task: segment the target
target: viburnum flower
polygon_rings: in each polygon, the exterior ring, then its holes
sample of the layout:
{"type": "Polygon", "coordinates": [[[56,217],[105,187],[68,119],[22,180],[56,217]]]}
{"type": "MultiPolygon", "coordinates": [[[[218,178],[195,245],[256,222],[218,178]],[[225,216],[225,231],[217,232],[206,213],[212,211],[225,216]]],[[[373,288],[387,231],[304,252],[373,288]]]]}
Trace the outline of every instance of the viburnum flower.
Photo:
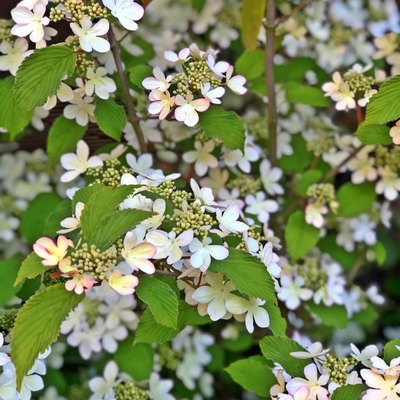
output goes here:
{"type": "Polygon", "coordinates": [[[183,158],[185,162],[191,163],[195,162],[194,167],[197,175],[202,176],[206,174],[209,168],[218,168],[218,159],[212,154],[211,154],[215,147],[215,144],[213,140],[211,140],[203,144],[197,140],[194,145],[195,150],[189,151],[183,154],[183,158]]]}
{"type": "Polygon", "coordinates": [[[400,179],[398,176],[398,174],[391,169],[389,165],[384,167],[379,167],[378,170],[380,177],[380,179],[376,185],[376,192],[379,194],[383,194],[387,200],[391,201],[395,200],[398,196],[398,192],[400,191],[400,179]]]}
{"type": "Polygon", "coordinates": [[[400,374],[400,357],[394,358],[390,361],[390,365],[387,364],[382,358],[375,356],[374,355],[371,359],[372,365],[372,369],[373,369],[381,374],[384,374],[385,376],[389,375],[398,377],[400,374]]]}
{"type": "MultiPolygon", "coordinates": [[[[400,120],[398,120],[394,126],[390,129],[389,133],[391,137],[394,144],[399,145],[400,145],[400,120]]],[[[1,61],[1,56],[0,59],[1,61]]],[[[4,52],[3,50],[2,52],[4,52]]]]}
{"type": "Polygon", "coordinates": [[[111,93],[116,92],[116,85],[113,79],[107,76],[107,70],[102,67],[98,67],[95,72],[92,68],[88,69],[86,74],[87,80],[85,84],[85,91],[86,95],[91,96],[95,93],[99,98],[104,99],[108,99],[111,93]]]}
{"type": "Polygon", "coordinates": [[[139,20],[143,17],[144,11],[143,7],[132,0],[103,0],[104,6],[111,10],[111,14],[118,19],[122,26],[127,30],[134,31],[138,29],[138,25],[135,21],[139,20]]]}
{"type": "Polygon", "coordinates": [[[236,75],[232,77],[233,71],[233,66],[229,66],[229,67],[226,72],[226,84],[234,93],[239,95],[243,95],[247,92],[247,88],[244,86],[246,82],[246,79],[241,75],[236,75]]]}
{"type": "MultiPolygon", "coordinates": [[[[4,366],[6,364],[11,360],[9,356],[5,353],[1,351],[0,352],[0,367],[4,366]]],[[[4,337],[2,333],[0,333],[0,350],[4,343],[4,337]]]]}
{"type": "Polygon", "coordinates": [[[220,228],[223,230],[236,233],[241,232],[247,231],[249,229],[248,225],[243,222],[237,220],[240,215],[240,211],[239,207],[235,205],[231,205],[222,213],[221,209],[217,209],[216,214],[216,218],[220,225],[220,228]]]}
{"type": "Polygon", "coordinates": [[[273,195],[280,195],[284,193],[282,186],[278,183],[281,178],[283,174],[282,170],[280,168],[274,167],[271,168],[271,164],[269,160],[265,159],[260,163],[260,177],[263,184],[264,188],[268,194],[273,195]]]}
{"type": "Polygon", "coordinates": [[[354,98],[354,93],[350,89],[349,84],[343,80],[339,72],[335,72],[333,75],[333,82],[325,83],[322,87],[323,91],[326,91],[325,96],[331,97],[336,103],[336,109],[340,111],[356,108],[356,102],[354,98]]]}
{"type": "Polygon", "coordinates": [[[136,276],[132,275],[122,275],[122,270],[117,269],[111,273],[108,279],[108,282],[111,288],[112,288],[118,293],[122,295],[129,295],[134,293],[135,287],[139,284],[139,280],[136,276]]]}
{"type": "Polygon", "coordinates": [[[1,42],[0,47],[0,52],[4,54],[0,56],[0,71],[8,71],[15,76],[18,68],[24,59],[32,53],[32,51],[28,49],[28,42],[23,38],[17,38],[13,44],[7,41],[1,42]]]}
{"type": "Polygon", "coordinates": [[[210,105],[210,101],[204,98],[194,99],[192,95],[187,95],[185,99],[182,95],[177,95],[175,98],[175,102],[178,107],[176,108],[174,114],[177,121],[184,122],[187,126],[191,127],[195,126],[199,120],[198,112],[203,112],[207,110],[210,105]]]}
{"type": "Polygon", "coordinates": [[[220,61],[216,62],[214,55],[210,54],[209,54],[207,58],[207,62],[206,62],[208,66],[215,75],[222,78],[227,71],[230,66],[230,64],[224,61],[220,61]]]}
{"type": "Polygon", "coordinates": [[[277,254],[275,254],[273,250],[273,246],[271,242],[269,242],[265,244],[265,245],[261,250],[259,254],[259,256],[261,260],[266,266],[268,271],[271,275],[275,277],[279,277],[281,272],[281,268],[278,263],[279,262],[279,258],[277,254]]]}
{"type": "Polygon", "coordinates": [[[77,202],[75,208],[75,216],[70,217],[63,219],[60,223],[60,225],[65,229],[58,230],[57,233],[62,234],[70,232],[80,227],[80,220],[82,212],[84,208],[84,203],[80,202],[77,202]]]}
{"type": "Polygon", "coordinates": [[[349,161],[348,166],[349,170],[353,171],[351,179],[354,184],[358,184],[362,183],[367,180],[368,181],[373,181],[377,178],[378,174],[376,168],[374,167],[375,161],[373,157],[369,157],[370,148],[366,147],[365,151],[361,151],[356,157],[349,161]]]}
{"type": "Polygon", "coordinates": [[[149,395],[151,399],[158,400],[175,400],[175,397],[169,393],[173,386],[173,381],[169,379],[165,379],[161,380],[159,375],[154,372],[150,375],[149,384],[149,395]]]}
{"type": "Polygon", "coordinates": [[[215,207],[217,204],[214,200],[214,196],[212,191],[209,187],[204,187],[200,188],[196,181],[192,178],[190,181],[190,185],[194,195],[195,199],[196,199],[195,202],[202,204],[202,208],[201,206],[203,213],[206,208],[209,211],[213,212],[215,211],[215,207]]]}
{"type": "Polygon", "coordinates": [[[75,272],[72,278],[65,283],[65,288],[69,291],[75,291],[75,293],[79,295],[83,293],[84,289],[91,289],[93,286],[94,282],[92,278],[88,275],[75,272]]]}
{"type": "Polygon", "coordinates": [[[229,253],[228,249],[226,247],[219,245],[212,245],[212,239],[206,236],[204,236],[202,243],[199,239],[195,238],[193,240],[189,245],[189,250],[193,253],[190,258],[190,262],[193,268],[199,268],[203,272],[207,270],[211,263],[211,258],[218,260],[222,260],[228,257],[229,253]]]}
{"type": "Polygon", "coordinates": [[[101,19],[94,25],[90,18],[85,14],[79,24],[72,22],[70,25],[71,29],[75,35],[79,38],[79,42],[82,49],[86,52],[91,52],[94,50],[100,53],[107,53],[110,49],[110,43],[105,39],[99,36],[106,35],[109,30],[110,25],[107,19],[101,19]]]}
{"type": "Polygon", "coordinates": [[[80,175],[86,172],[87,168],[93,168],[102,166],[103,162],[100,157],[96,156],[89,157],[89,148],[87,144],[82,140],[80,140],[77,145],[77,153],[67,153],[62,156],[60,160],[61,164],[67,171],[61,176],[60,180],[63,182],[69,182],[73,180],[80,175]]]}
{"type": "Polygon", "coordinates": [[[57,99],[61,102],[69,102],[73,100],[75,95],[75,93],[70,86],[63,82],[61,82],[56,94],[52,96],[48,97],[47,102],[43,105],[43,109],[50,110],[55,107],[57,103],[57,99]]]}
{"type": "Polygon", "coordinates": [[[95,377],[89,381],[89,386],[90,390],[94,393],[90,398],[90,400],[105,399],[110,400],[116,396],[113,389],[120,381],[118,377],[118,373],[119,373],[117,364],[113,361],[109,361],[106,365],[104,370],[103,377],[95,377]]]}
{"type": "Polygon", "coordinates": [[[325,220],[324,215],[328,214],[329,209],[324,205],[317,202],[313,203],[309,203],[306,207],[305,212],[305,219],[307,223],[308,224],[312,225],[317,228],[322,228],[323,224],[324,226],[325,220]]]}
{"type": "Polygon", "coordinates": [[[161,69],[161,68],[157,66],[153,69],[153,73],[154,77],[148,77],[144,79],[142,83],[143,87],[149,90],[157,90],[161,92],[163,92],[167,91],[171,84],[172,76],[173,75],[168,75],[167,78],[161,69]]]}
{"type": "Polygon", "coordinates": [[[70,104],[65,107],[63,112],[65,117],[68,119],[75,120],[78,125],[85,126],[91,121],[95,119],[94,111],[96,106],[93,103],[93,98],[87,96],[82,98],[79,94],[75,93],[75,94],[72,100],[70,100],[70,104]]]}
{"type": "Polygon", "coordinates": [[[212,88],[210,84],[210,83],[207,82],[204,86],[202,86],[201,92],[204,97],[212,103],[215,104],[221,104],[221,100],[220,99],[225,93],[225,89],[222,87],[212,88]]]}
{"type": "Polygon", "coordinates": [[[148,112],[152,115],[159,115],[159,119],[162,120],[166,118],[170,112],[175,103],[175,97],[171,97],[170,93],[168,91],[164,92],[157,90],[153,90],[149,95],[149,99],[152,103],[149,104],[148,108],[148,112]]]}
{"type": "Polygon", "coordinates": [[[400,399],[400,383],[397,383],[398,379],[398,375],[387,375],[383,376],[376,372],[372,370],[368,369],[362,369],[360,373],[366,384],[370,387],[363,396],[363,400],[376,400],[380,399],[385,400],[395,400],[400,399]]]}
{"type": "Polygon", "coordinates": [[[16,24],[12,27],[11,32],[14,35],[20,37],[24,37],[29,35],[29,39],[34,43],[37,43],[43,40],[45,34],[44,30],[44,26],[48,25],[50,21],[48,17],[44,16],[46,9],[46,4],[43,2],[37,2],[32,9],[22,6],[18,6],[11,11],[11,15],[16,24]]]}
{"type": "Polygon", "coordinates": [[[166,60],[171,62],[174,63],[182,64],[187,61],[190,54],[190,50],[189,48],[185,48],[181,50],[180,50],[178,54],[172,51],[166,51],[164,52],[164,56],[166,60]]]}
{"type": "Polygon", "coordinates": [[[379,350],[377,346],[373,345],[370,345],[366,347],[361,352],[354,344],[350,344],[351,349],[353,353],[351,355],[353,358],[360,362],[365,366],[369,368],[373,365],[371,359],[379,354],[379,350]]]}
{"type": "Polygon", "coordinates": [[[304,279],[299,276],[293,278],[289,276],[282,276],[280,280],[281,288],[277,294],[277,296],[280,300],[285,302],[287,309],[294,310],[300,306],[301,300],[307,300],[311,299],[313,295],[313,291],[309,289],[304,287],[304,279]]]}
{"type": "Polygon", "coordinates": [[[43,237],[38,239],[33,246],[34,251],[42,260],[42,264],[45,266],[52,266],[61,265],[69,263],[69,259],[66,258],[68,247],[74,247],[73,242],[64,236],[59,236],[56,243],[51,239],[47,237],[43,237]]]}
{"type": "Polygon", "coordinates": [[[156,271],[154,265],[149,259],[154,257],[157,251],[157,249],[153,244],[144,242],[139,242],[137,234],[134,230],[126,234],[124,240],[124,246],[121,252],[122,257],[126,260],[129,266],[134,270],[140,270],[148,274],[152,274],[156,271]]]}
{"type": "Polygon", "coordinates": [[[266,200],[266,196],[264,192],[260,191],[261,192],[257,192],[255,196],[250,194],[245,197],[246,204],[247,204],[245,211],[250,214],[256,215],[260,222],[264,223],[268,221],[271,213],[278,211],[279,207],[278,203],[274,200],[266,200]]]}
{"type": "Polygon", "coordinates": [[[311,344],[311,345],[307,347],[307,351],[303,351],[291,352],[290,355],[295,358],[304,359],[318,358],[325,355],[329,352],[329,349],[324,349],[321,343],[320,342],[316,342],[311,344]]]}

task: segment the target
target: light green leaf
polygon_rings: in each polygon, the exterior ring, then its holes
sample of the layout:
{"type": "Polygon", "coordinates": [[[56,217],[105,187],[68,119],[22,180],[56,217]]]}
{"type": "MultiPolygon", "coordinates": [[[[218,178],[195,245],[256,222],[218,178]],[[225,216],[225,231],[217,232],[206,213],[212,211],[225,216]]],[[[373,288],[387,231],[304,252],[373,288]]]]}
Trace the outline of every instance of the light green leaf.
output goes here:
{"type": "Polygon", "coordinates": [[[161,325],[175,329],[177,328],[179,310],[178,312],[178,299],[176,294],[172,288],[167,284],[154,277],[144,275],[140,279],[140,283],[136,289],[136,294],[144,303],[148,305],[151,312],[156,321],[161,325]]]}
{"type": "Polygon", "coordinates": [[[14,95],[21,108],[29,110],[42,105],[46,102],[49,96],[55,95],[60,85],[61,81],[65,75],[70,75],[74,72],[76,61],[76,57],[74,51],[71,47],[64,45],[56,45],[35,50],[31,55],[24,60],[18,69],[15,80],[14,89],[14,95]]]}
{"type": "Polygon", "coordinates": [[[281,157],[278,162],[278,166],[283,169],[284,172],[301,172],[310,165],[313,155],[307,148],[305,140],[302,138],[301,134],[296,134],[291,136],[291,145],[293,149],[293,155],[285,155],[281,157]]]}
{"type": "Polygon", "coordinates": [[[231,248],[229,248],[229,257],[223,260],[217,260],[213,259],[208,271],[222,273],[233,282],[239,291],[251,297],[254,297],[262,299],[268,302],[276,303],[276,299],[273,280],[272,279],[267,271],[266,266],[258,259],[243,251],[231,248]]]}
{"type": "Polygon", "coordinates": [[[287,324],[286,319],[282,317],[280,308],[275,304],[271,302],[266,302],[263,307],[267,310],[269,316],[270,322],[269,328],[275,336],[285,336],[286,334],[287,324]]]}
{"type": "Polygon", "coordinates": [[[291,215],[286,226],[285,233],[285,239],[288,251],[291,256],[293,261],[295,261],[304,256],[317,244],[320,234],[319,230],[313,226],[306,223],[305,216],[303,211],[297,211],[291,215]]]}
{"type": "Polygon", "coordinates": [[[275,384],[277,384],[277,380],[266,360],[261,356],[253,356],[246,359],[239,360],[232,363],[225,369],[234,381],[240,385],[244,389],[263,397],[270,397],[270,388],[275,384]]]}
{"type": "Polygon", "coordinates": [[[116,141],[120,141],[122,132],[127,122],[124,107],[117,104],[114,99],[111,98],[107,100],[96,99],[96,103],[95,114],[97,123],[102,132],[116,141]]]}
{"type": "Polygon", "coordinates": [[[0,293],[0,306],[2,306],[8,302],[18,291],[21,288],[15,287],[14,282],[17,276],[19,264],[18,260],[12,259],[4,260],[0,261],[0,284],[1,288],[0,293]]]}
{"type": "Polygon", "coordinates": [[[32,251],[25,259],[19,269],[18,274],[15,281],[14,286],[21,284],[27,279],[32,279],[46,271],[48,269],[42,263],[42,259],[33,252],[32,251]]]}
{"type": "Polygon", "coordinates": [[[377,242],[373,247],[373,249],[377,263],[381,266],[384,265],[386,258],[386,250],[382,242],[377,242]]]}
{"type": "Polygon", "coordinates": [[[357,252],[349,252],[347,251],[336,243],[336,235],[332,233],[327,235],[320,239],[318,246],[322,252],[328,253],[331,257],[342,265],[346,271],[350,270],[354,264],[357,258],[357,252]]]}
{"type": "Polygon", "coordinates": [[[242,39],[244,46],[248,49],[252,49],[256,48],[258,40],[258,36],[261,25],[263,19],[265,14],[266,4],[266,0],[243,0],[241,20],[241,27],[242,39]]]}
{"type": "Polygon", "coordinates": [[[399,100],[400,86],[400,75],[397,75],[388,80],[381,85],[378,93],[372,96],[367,106],[365,124],[385,124],[388,122],[396,120],[400,118],[400,104],[399,100]]]}
{"type": "Polygon", "coordinates": [[[379,314],[375,307],[371,304],[369,304],[369,305],[358,313],[353,316],[353,320],[365,326],[370,326],[379,318],[379,314]]]}
{"type": "Polygon", "coordinates": [[[47,288],[31,297],[24,305],[17,315],[16,321],[11,336],[11,357],[16,368],[17,382],[18,389],[20,389],[22,381],[26,374],[30,370],[39,354],[45,351],[58,337],[61,324],[68,315],[70,311],[74,309],[84,297],[84,295],[78,295],[74,292],[70,292],[66,290],[63,284],[56,284],[47,288]]]}
{"type": "Polygon", "coordinates": [[[12,140],[30,123],[33,114],[33,110],[26,111],[19,106],[13,93],[14,79],[13,77],[7,77],[7,78],[0,80],[0,127],[6,129],[10,134],[12,140]]]}
{"type": "Polygon", "coordinates": [[[320,319],[321,319],[324,324],[328,326],[332,326],[337,328],[342,329],[346,327],[348,322],[346,308],[343,306],[338,305],[326,306],[322,304],[308,303],[308,309],[320,319]]]}
{"type": "Polygon", "coordinates": [[[336,195],[339,206],[337,212],[337,216],[348,218],[353,217],[370,210],[374,201],[376,200],[375,184],[371,182],[366,182],[356,185],[350,182],[349,182],[341,186],[336,195]]]}
{"type": "Polygon", "coordinates": [[[392,359],[400,357],[400,350],[396,347],[400,347],[400,339],[395,339],[390,341],[385,345],[384,350],[384,359],[389,366],[389,364],[392,359]]]}
{"type": "Polygon", "coordinates": [[[59,161],[61,156],[66,153],[75,151],[77,142],[83,137],[87,129],[87,126],[80,126],[73,120],[66,119],[64,116],[59,116],[54,122],[50,128],[47,140],[47,153],[50,160],[53,164],[57,164],[59,161]]]}
{"type": "Polygon", "coordinates": [[[360,124],[357,130],[356,134],[362,143],[366,145],[373,144],[388,145],[392,143],[392,139],[389,134],[390,128],[385,125],[380,125],[374,124],[368,125],[360,124]]]}
{"type": "Polygon", "coordinates": [[[224,146],[230,149],[243,149],[245,137],[245,128],[242,121],[235,112],[230,111],[226,111],[220,107],[216,106],[210,106],[208,110],[199,114],[199,122],[200,126],[209,137],[217,137],[223,140],[224,146]]]}
{"type": "Polygon", "coordinates": [[[304,376],[304,368],[309,364],[309,360],[293,358],[290,354],[292,352],[305,351],[303,347],[295,341],[285,336],[265,336],[260,342],[260,346],[262,353],[266,359],[280,364],[288,374],[298,377],[304,376]]]}
{"type": "Polygon", "coordinates": [[[319,88],[301,84],[294,82],[289,82],[283,85],[286,92],[286,96],[288,101],[293,103],[297,103],[306,104],[316,107],[328,107],[330,103],[329,104],[329,99],[325,96],[323,91],[319,88]]]}
{"type": "Polygon", "coordinates": [[[260,49],[256,49],[252,50],[247,50],[240,56],[235,65],[236,71],[237,73],[242,75],[248,80],[254,79],[259,77],[264,74],[264,67],[265,63],[264,58],[264,51],[260,49]]]}
{"type": "Polygon", "coordinates": [[[145,78],[154,76],[152,72],[153,70],[150,66],[146,65],[136,65],[129,69],[129,75],[131,83],[134,85],[136,89],[143,90],[143,86],[142,83],[145,78]]]}
{"type": "Polygon", "coordinates": [[[118,349],[114,355],[114,358],[118,365],[120,370],[128,374],[137,381],[148,380],[153,369],[154,359],[154,351],[151,345],[143,343],[132,344],[131,338],[128,338],[118,345],[118,349]]]}
{"type": "Polygon", "coordinates": [[[308,170],[301,176],[299,181],[298,182],[297,187],[298,191],[302,196],[306,197],[308,188],[313,184],[317,183],[320,179],[322,176],[322,172],[318,170],[308,170]]]}
{"type": "Polygon", "coordinates": [[[284,84],[288,82],[294,82],[303,83],[305,80],[306,74],[308,71],[312,71],[316,74],[319,83],[325,82],[329,79],[329,75],[320,67],[317,65],[316,60],[309,57],[297,57],[292,59],[291,59],[283,64],[275,64],[274,69],[275,79],[277,83],[281,83],[284,84]]]}
{"type": "Polygon", "coordinates": [[[346,385],[342,387],[336,389],[332,396],[332,400],[357,400],[361,399],[361,395],[363,391],[367,389],[367,386],[363,384],[357,384],[355,385],[346,385]]]}

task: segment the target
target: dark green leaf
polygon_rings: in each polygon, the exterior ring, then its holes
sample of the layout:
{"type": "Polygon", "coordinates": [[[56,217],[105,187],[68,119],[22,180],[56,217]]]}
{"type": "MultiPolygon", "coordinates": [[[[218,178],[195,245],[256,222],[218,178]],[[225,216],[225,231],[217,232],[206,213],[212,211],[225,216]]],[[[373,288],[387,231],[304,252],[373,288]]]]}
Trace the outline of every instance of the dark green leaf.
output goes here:
{"type": "Polygon", "coordinates": [[[116,103],[114,99],[111,98],[107,100],[96,99],[96,106],[95,110],[96,120],[100,130],[108,136],[117,141],[120,141],[122,132],[127,122],[124,108],[116,103]]]}
{"type": "Polygon", "coordinates": [[[293,155],[285,155],[281,157],[278,162],[278,166],[284,170],[284,172],[301,172],[310,165],[313,158],[313,154],[309,151],[308,152],[306,144],[300,133],[296,134],[291,137],[291,145],[293,149],[293,155]]]}
{"type": "Polygon", "coordinates": [[[304,172],[299,181],[297,187],[298,187],[298,191],[302,196],[306,197],[308,188],[313,184],[318,182],[322,176],[322,172],[318,170],[309,170],[305,172],[304,172]]]}
{"type": "Polygon", "coordinates": [[[358,185],[348,182],[339,188],[336,196],[339,206],[337,213],[338,216],[348,218],[353,217],[370,210],[374,201],[376,200],[375,184],[371,182],[365,182],[358,185]]]}
{"type": "Polygon", "coordinates": [[[143,88],[142,83],[145,78],[154,76],[152,72],[153,70],[150,66],[146,65],[136,65],[131,68],[130,67],[129,74],[131,83],[135,86],[136,89],[143,90],[143,88]]]}
{"type": "Polygon", "coordinates": [[[283,85],[286,92],[287,100],[290,102],[296,103],[307,104],[316,107],[328,107],[330,103],[329,104],[329,99],[325,96],[323,91],[319,88],[301,84],[293,82],[289,82],[283,85]]]}
{"type": "Polygon", "coordinates": [[[236,63],[235,67],[237,73],[242,75],[248,80],[256,78],[263,75],[265,62],[264,59],[264,51],[259,49],[252,50],[246,50],[239,58],[236,63]]]}
{"type": "Polygon", "coordinates": [[[14,283],[17,277],[19,264],[18,260],[12,259],[4,260],[0,261],[0,288],[1,286],[0,295],[0,306],[5,305],[18,291],[20,287],[15,287],[14,283]]]}
{"type": "Polygon", "coordinates": [[[388,145],[392,143],[392,139],[389,134],[390,128],[385,125],[379,125],[375,124],[367,125],[362,124],[357,128],[356,134],[362,143],[366,145],[373,144],[388,145]]]}
{"type": "Polygon", "coordinates": [[[389,366],[392,359],[400,357],[400,350],[396,347],[400,347],[400,339],[395,339],[390,341],[385,345],[384,350],[384,359],[389,366]]]}
{"type": "Polygon", "coordinates": [[[324,324],[328,326],[332,326],[337,328],[342,329],[346,327],[348,322],[346,308],[343,306],[338,305],[326,306],[322,304],[308,303],[308,309],[320,319],[321,319],[324,324]]]}

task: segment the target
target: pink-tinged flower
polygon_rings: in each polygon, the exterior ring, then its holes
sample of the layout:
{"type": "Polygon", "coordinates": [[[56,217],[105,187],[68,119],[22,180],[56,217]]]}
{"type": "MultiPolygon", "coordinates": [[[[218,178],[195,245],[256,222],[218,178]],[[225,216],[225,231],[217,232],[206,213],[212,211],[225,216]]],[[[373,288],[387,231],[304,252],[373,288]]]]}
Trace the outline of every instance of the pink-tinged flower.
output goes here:
{"type": "Polygon", "coordinates": [[[190,50],[189,48],[185,48],[181,50],[180,50],[178,54],[172,51],[165,51],[164,54],[164,58],[168,61],[175,63],[181,64],[185,63],[188,59],[190,54],[190,50]]]}
{"type": "Polygon", "coordinates": [[[210,105],[210,101],[204,98],[194,100],[192,95],[188,95],[185,99],[182,95],[176,95],[175,102],[178,106],[175,111],[175,117],[177,121],[184,122],[187,126],[191,127],[195,126],[199,122],[199,117],[197,112],[203,112],[207,110],[210,105]]]}
{"type": "Polygon", "coordinates": [[[129,295],[134,293],[135,287],[139,284],[139,280],[136,276],[132,275],[128,275],[124,276],[121,271],[117,269],[109,275],[108,281],[109,285],[118,293],[122,295],[129,295]]]}
{"type": "Polygon", "coordinates": [[[389,133],[391,137],[394,144],[399,145],[400,145],[400,120],[398,120],[395,125],[391,128],[389,133]]]}
{"type": "Polygon", "coordinates": [[[230,64],[224,61],[222,61],[216,62],[215,58],[214,56],[210,54],[207,58],[207,64],[208,66],[215,75],[219,77],[223,77],[224,75],[228,70],[230,66],[230,64]]]}
{"type": "Polygon", "coordinates": [[[45,266],[55,266],[59,264],[62,265],[68,261],[65,258],[69,247],[74,247],[73,242],[64,236],[59,236],[57,240],[57,244],[51,239],[47,237],[43,237],[37,240],[33,247],[34,252],[42,259],[42,264],[45,266]]]}
{"type": "Polygon", "coordinates": [[[169,91],[163,92],[159,90],[154,90],[150,93],[149,98],[152,103],[148,107],[148,112],[153,115],[159,115],[159,119],[161,120],[166,118],[170,112],[171,109],[174,105],[175,97],[171,97],[169,91]]]}
{"type": "Polygon", "coordinates": [[[12,28],[11,33],[16,36],[20,37],[24,37],[29,35],[29,38],[32,42],[37,43],[43,39],[45,35],[44,26],[48,25],[50,21],[49,18],[44,16],[46,9],[46,5],[42,2],[38,2],[33,6],[32,10],[26,7],[22,6],[18,6],[11,11],[12,18],[16,23],[12,28]]]}
{"type": "Polygon", "coordinates": [[[294,396],[294,400],[308,400],[310,395],[310,388],[307,386],[302,386],[295,392],[294,396]]]}
{"type": "Polygon", "coordinates": [[[400,383],[397,383],[398,375],[393,376],[391,375],[387,375],[383,376],[369,369],[363,369],[360,373],[362,377],[365,381],[367,385],[371,388],[367,390],[363,397],[363,400],[393,400],[400,399],[400,383]]]}
{"type": "Polygon", "coordinates": [[[90,289],[92,288],[94,283],[95,283],[91,277],[87,275],[83,274],[75,273],[72,278],[65,283],[65,288],[69,291],[75,291],[75,293],[79,295],[83,293],[84,289],[90,289]]]}
{"type": "Polygon", "coordinates": [[[230,66],[227,71],[226,74],[226,84],[234,93],[239,95],[243,95],[247,92],[247,88],[244,86],[246,82],[246,79],[241,75],[237,75],[232,77],[233,72],[233,68],[234,67],[230,66]]]}
{"type": "Polygon", "coordinates": [[[161,92],[165,92],[170,86],[172,78],[172,75],[165,76],[160,67],[159,68],[158,66],[153,69],[153,73],[154,77],[149,77],[144,79],[142,82],[143,87],[149,90],[157,90],[161,92]]]}
{"type": "Polygon", "coordinates": [[[148,274],[152,274],[156,271],[154,265],[149,259],[154,257],[158,249],[152,244],[147,242],[143,242],[138,244],[137,235],[133,232],[128,232],[124,239],[124,247],[121,253],[122,257],[126,260],[129,266],[134,270],[140,270],[148,274]]]}

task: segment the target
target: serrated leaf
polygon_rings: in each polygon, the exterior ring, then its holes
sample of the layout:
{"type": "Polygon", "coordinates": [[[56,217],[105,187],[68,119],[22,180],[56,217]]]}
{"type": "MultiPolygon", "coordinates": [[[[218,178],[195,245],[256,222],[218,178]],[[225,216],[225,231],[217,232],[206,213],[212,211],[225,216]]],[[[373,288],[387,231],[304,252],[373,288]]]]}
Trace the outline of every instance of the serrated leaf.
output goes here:
{"type": "Polygon", "coordinates": [[[366,145],[374,144],[377,145],[388,145],[392,143],[392,139],[389,134],[390,128],[385,125],[380,125],[374,124],[368,125],[360,124],[357,130],[356,134],[362,143],[366,145]]]}
{"type": "Polygon", "coordinates": [[[47,101],[48,97],[56,94],[61,82],[65,75],[70,75],[74,72],[76,61],[76,57],[74,51],[71,47],[64,45],[56,45],[35,50],[31,55],[24,59],[17,71],[14,87],[14,94],[17,101],[21,108],[29,110],[42,105],[47,101]]]}
{"type": "Polygon", "coordinates": [[[14,286],[21,284],[27,279],[32,279],[46,271],[48,269],[42,263],[42,259],[33,252],[32,251],[25,259],[21,265],[19,269],[18,274],[15,281],[14,286]]]}
{"type": "Polygon", "coordinates": [[[268,302],[276,303],[276,298],[273,281],[268,272],[265,265],[258,259],[245,252],[236,249],[230,248],[228,258],[221,260],[214,260],[213,259],[208,271],[222,273],[231,280],[239,291],[251,297],[254,297],[262,299],[268,302]]]}
{"type": "Polygon", "coordinates": [[[245,137],[245,128],[243,122],[235,112],[230,111],[226,111],[220,107],[216,106],[210,106],[208,110],[199,114],[199,124],[208,137],[217,137],[223,140],[224,146],[230,149],[243,149],[245,137]]]}
{"type": "Polygon", "coordinates": [[[150,66],[146,65],[136,65],[129,69],[129,75],[131,83],[139,90],[143,90],[143,87],[142,83],[145,78],[153,76],[152,70],[153,72],[153,70],[150,66]]]}
{"type": "Polygon", "coordinates": [[[242,39],[244,46],[248,49],[252,49],[256,48],[258,40],[258,36],[263,18],[264,18],[266,5],[266,0],[243,0],[241,20],[241,27],[242,39]]]}
{"type": "Polygon", "coordinates": [[[350,182],[349,182],[340,187],[341,188],[337,191],[336,198],[339,206],[336,214],[340,217],[350,218],[370,210],[375,199],[376,199],[375,184],[371,182],[366,182],[356,185],[350,182]]]}
{"type": "Polygon", "coordinates": [[[0,293],[0,306],[5,305],[18,291],[20,287],[15,287],[14,282],[17,276],[19,264],[18,260],[14,259],[7,260],[0,260],[0,284],[1,288],[0,293]]]}
{"type": "Polygon", "coordinates": [[[291,215],[285,229],[285,239],[288,251],[291,256],[293,261],[295,261],[304,256],[317,244],[320,234],[319,230],[313,226],[306,223],[305,219],[305,215],[303,211],[298,211],[291,215]]]}
{"type": "Polygon", "coordinates": [[[14,77],[7,77],[7,78],[0,80],[0,127],[6,129],[10,134],[12,140],[30,123],[33,114],[33,110],[26,111],[19,106],[13,93],[14,81],[14,77]]]}
{"type": "Polygon", "coordinates": [[[253,356],[246,359],[239,360],[232,363],[225,369],[234,381],[240,385],[244,389],[263,397],[270,397],[270,388],[275,384],[277,384],[277,380],[266,360],[261,356],[253,356]]]}
{"type": "Polygon", "coordinates": [[[50,128],[47,140],[47,153],[50,160],[53,164],[57,164],[59,161],[61,156],[66,153],[75,151],[77,142],[82,139],[87,129],[87,126],[80,126],[73,120],[67,119],[63,116],[59,116],[54,122],[50,128]]]}
{"type": "Polygon", "coordinates": [[[124,107],[117,104],[114,99],[111,98],[107,100],[96,99],[95,115],[97,123],[101,131],[116,141],[120,141],[122,132],[127,122],[127,120],[125,112],[124,107]]]}
{"type": "Polygon", "coordinates": [[[144,303],[148,305],[153,316],[158,323],[164,326],[175,329],[177,328],[178,318],[179,313],[178,308],[178,299],[176,294],[172,288],[167,284],[154,277],[148,276],[143,276],[140,278],[140,282],[136,290],[136,294],[144,303]]]}
{"type": "Polygon", "coordinates": [[[84,295],[78,295],[74,292],[70,292],[66,290],[63,284],[56,284],[47,288],[31,297],[17,314],[16,322],[11,335],[11,357],[16,368],[17,382],[18,390],[21,386],[22,380],[33,365],[39,354],[45,351],[58,337],[61,324],[68,315],[70,311],[74,309],[84,297],[84,295]]]}
{"type": "Polygon", "coordinates": [[[354,385],[346,385],[342,387],[337,388],[334,392],[332,396],[332,400],[357,400],[361,399],[361,395],[363,391],[367,389],[367,386],[363,384],[358,384],[354,385]]]}
{"type": "Polygon", "coordinates": [[[266,359],[280,364],[289,375],[297,377],[304,377],[304,368],[309,364],[309,360],[299,359],[295,358],[290,355],[291,352],[305,351],[303,347],[295,341],[283,336],[266,336],[260,342],[260,346],[262,353],[266,359]]]}
{"type": "Polygon", "coordinates": [[[308,303],[308,309],[320,319],[322,320],[323,324],[341,329],[346,328],[348,321],[346,309],[344,306],[338,305],[326,306],[322,304],[308,303]]]}
{"type": "Polygon", "coordinates": [[[74,214],[75,212],[76,205],[79,201],[85,204],[92,196],[94,197],[99,193],[103,191],[104,185],[97,183],[89,186],[87,186],[77,191],[74,195],[71,202],[71,213],[74,214]]]}
{"type": "Polygon", "coordinates": [[[400,86],[400,75],[397,75],[388,80],[381,85],[378,93],[372,96],[367,106],[365,124],[385,124],[388,122],[396,120],[400,118],[400,104],[399,100],[400,86]]]}

